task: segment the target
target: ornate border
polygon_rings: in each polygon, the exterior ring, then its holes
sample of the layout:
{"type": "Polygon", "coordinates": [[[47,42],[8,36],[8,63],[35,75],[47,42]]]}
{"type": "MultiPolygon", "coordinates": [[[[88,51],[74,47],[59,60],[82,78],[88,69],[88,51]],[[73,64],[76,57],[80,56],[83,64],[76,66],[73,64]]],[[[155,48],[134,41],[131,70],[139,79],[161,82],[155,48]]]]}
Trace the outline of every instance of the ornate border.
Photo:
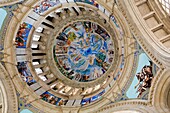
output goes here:
{"type": "MultiPolygon", "coordinates": [[[[16,91],[14,87],[13,83],[9,75],[5,69],[2,65],[1,63],[0,65],[0,76],[1,74],[0,78],[2,83],[4,84],[2,88],[1,86],[2,89],[4,86],[5,90],[4,88],[6,94],[3,94],[5,98],[4,100],[5,100],[7,104],[8,105],[5,107],[8,107],[3,109],[5,110],[4,113],[12,113],[10,112],[14,113],[18,113],[18,103],[16,95],[16,91]]],[[[4,107],[3,105],[2,107],[4,107]]]]}

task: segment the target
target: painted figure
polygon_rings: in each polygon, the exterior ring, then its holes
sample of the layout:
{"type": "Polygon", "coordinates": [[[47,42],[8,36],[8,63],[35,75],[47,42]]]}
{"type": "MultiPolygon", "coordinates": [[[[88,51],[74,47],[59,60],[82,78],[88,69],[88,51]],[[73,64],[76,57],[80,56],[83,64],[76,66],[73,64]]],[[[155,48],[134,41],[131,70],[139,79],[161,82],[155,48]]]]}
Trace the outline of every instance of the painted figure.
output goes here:
{"type": "Polygon", "coordinates": [[[113,45],[110,37],[104,29],[100,26],[94,23],[86,21],[82,22],[76,22],[67,26],[59,35],[56,39],[55,53],[57,61],[56,62],[59,69],[62,73],[70,79],[71,79],[84,82],[96,79],[102,76],[108,69],[110,65],[113,60],[114,50],[114,45],[113,45]],[[58,43],[62,41],[62,44],[58,43]],[[94,26],[95,28],[97,30],[94,30],[94,26]],[[70,69],[72,69],[71,71],[70,73],[70,69]]]}
{"type": "MultiPolygon", "coordinates": [[[[40,96],[41,99],[51,104],[58,106],[59,104],[59,106],[62,104],[58,102],[62,101],[61,98],[59,98],[55,96],[47,91],[42,94],[40,96]]],[[[66,99],[65,102],[67,102],[66,99]]]]}
{"type": "Polygon", "coordinates": [[[54,6],[60,3],[60,1],[58,0],[44,0],[38,5],[36,5],[33,9],[33,11],[39,14],[43,13],[44,12],[49,9],[49,8],[54,6]]]}
{"type": "Polygon", "coordinates": [[[26,23],[22,23],[24,24],[21,24],[16,36],[15,43],[16,47],[19,48],[26,48],[26,43],[28,35],[32,27],[32,25],[26,23]]]}
{"type": "Polygon", "coordinates": [[[37,82],[34,80],[32,75],[30,71],[27,67],[27,66],[26,62],[18,62],[17,69],[18,67],[18,72],[20,73],[21,77],[29,86],[35,83],[37,82]]]}
{"type": "Polygon", "coordinates": [[[138,98],[140,98],[142,96],[143,92],[147,90],[147,88],[150,88],[151,86],[152,81],[154,77],[153,78],[152,67],[152,63],[150,60],[150,65],[148,66],[146,65],[142,68],[141,72],[137,73],[136,76],[138,80],[138,82],[135,86],[136,89],[138,85],[139,86],[137,90],[137,92],[139,92],[138,98]]]}

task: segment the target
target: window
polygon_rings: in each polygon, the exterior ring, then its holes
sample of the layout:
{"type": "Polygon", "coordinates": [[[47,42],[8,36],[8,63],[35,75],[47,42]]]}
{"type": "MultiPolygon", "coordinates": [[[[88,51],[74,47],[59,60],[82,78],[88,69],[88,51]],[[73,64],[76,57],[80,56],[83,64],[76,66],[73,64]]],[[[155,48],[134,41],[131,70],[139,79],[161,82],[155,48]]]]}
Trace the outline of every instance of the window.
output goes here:
{"type": "Polygon", "coordinates": [[[31,46],[31,48],[38,48],[38,44],[34,44],[34,42],[31,46]]]}
{"type": "Polygon", "coordinates": [[[43,30],[43,28],[41,27],[39,27],[34,31],[38,32],[42,32],[43,30]]]}
{"type": "Polygon", "coordinates": [[[40,63],[38,62],[33,62],[33,65],[38,65],[40,63]]]}
{"type": "Polygon", "coordinates": [[[35,69],[35,70],[37,74],[43,73],[42,69],[38,68],[35,69]]]}
{"type": "Polygon", "coordinates": [[[44,76],[39,76],[40,79],[44,81],[46,81],[48,79],[44,76]]]}
{"type": "Polygon", "coordinates": [[[159,1],[161,4],[164,10],[170,15],[170,0],[159,0],[159,1]]]}

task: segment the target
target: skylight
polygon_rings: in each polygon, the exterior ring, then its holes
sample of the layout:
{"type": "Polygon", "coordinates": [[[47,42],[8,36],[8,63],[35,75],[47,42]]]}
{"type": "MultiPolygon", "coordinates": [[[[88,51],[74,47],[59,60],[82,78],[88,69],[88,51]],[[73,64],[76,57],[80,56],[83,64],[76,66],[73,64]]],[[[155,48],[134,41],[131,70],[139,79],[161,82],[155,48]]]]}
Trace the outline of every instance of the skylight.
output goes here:
{"type": "Polygon", "coordinates": [[[162,5],[163,9],[170,15],[170,0],[159,0],[159,1],[162,5]]]}

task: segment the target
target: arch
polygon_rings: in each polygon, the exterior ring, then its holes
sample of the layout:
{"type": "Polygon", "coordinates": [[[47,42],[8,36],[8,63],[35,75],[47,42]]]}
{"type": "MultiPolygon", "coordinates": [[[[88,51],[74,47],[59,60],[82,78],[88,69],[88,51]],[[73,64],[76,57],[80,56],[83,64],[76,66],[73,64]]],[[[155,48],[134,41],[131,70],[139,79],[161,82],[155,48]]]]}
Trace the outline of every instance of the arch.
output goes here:
{"type": "Polygon", "coordinates": [[[170,89],[169,87],[169,91],[167,99],[168,102],[167,102],[169,109],[170,107],[170,89]]]}
{"type": "MultiPolygon", "coordinates": [[[[16,89],[19,90],[23,91],[23,92],[22,96],[29,95],[30,97],[28,103],[32,103],[37,108],[42,109],[42,106],[46,112],[49,110],[49,112],[64,112],[64,108],[68,109],[67,111],[83,113],[86,112],[93,113],[96,109],[98,112],[105,113],[119,113],[123,112],[127,113],[128,111],[131,113],[133,112],[138,113],[143,113],[148,112],[148,111],[152,113],[163,112],[169,112],[168,105],[168,93],[170,84],[169,75],[170,71],[166,69],[165,72],[161,73],[156,79],[152,88],[149,100],[144,100],[146,101],[140,100],[131,100],[123,101],[115,103],[111,103],[113,98],[112,92],[116,86],[112,86],[102,98],[101,101],[98,101],[94,104],[84,107],[77,106],[75,107],[79,109],[74,111],[72,111],[76,108],[67,107],[53,108],[55,107],[50,104],[46,103],[44,103],[35,95],[34,94],[32,90],[28,90],[26,86],[26,84],[22,84],[22,82],[20,82],[16,85],[16,89]],[[122,111],[119,110],[121,109],[122,111]]],[[[5,80],[1,83],[6,86],[4,86],[4,94],[8,96],[6,97],[5,97],[7,104],[10,109],[4,108],[7,110],[3,113],[10,112],[15,113],[17,107],[16,96],[15,98],[16,93],[10,78],[9,73],[14,82],[18,80],[20,80],[17,73],[15,68],[13,67],[17,64],[15,57],[15,51],[13,51],[14,46],[12,46],[12,38],[13,40],[15,33],[16,35],[16,31],[9,32],[13,30],[8,27],[7,32],[8,33],[6,37],[6,43],[5,47],[8,48],[4,51],[9,54],[12,55],[4,60],[8,61],[10,62],[5,62],[6,68],[10,69],[7,74],[5,69],[4,68],[0,69],[0,72],[2,72],[2,77],[5,77],[5,80]],[[13,98],[12,104],[11,102],[10,98],[13,98]],[[10,90],[11,92],[7,91],[10,90]]],[[[168,52],[162,51],[165,52],[165,56],[158,52],[160,48],[153,46],[150,50],[150,46],[147,47],[146,45],[150,45],[144,37],[143,39],[137,38],[142,47],[149,55],[152,59],[154,61],[161,66],[160,69],[163,70],[164,66],[162,66],[162,63],[166,66],[168,66],[169,59],[168,52]],[[160,59],[161,63],[158,61],[160,59]],[[158,55],[158,58],[155,57],[158,55]],[[146,41],[147,43],[144,42],[146,41]]],[[[14,11],[16,15],[12,18],[11,22],[11,26],[15,26],[15,28],[18,28],[20,23],[18,22],[22,22],[31,11],[29,8],[24,8],[28,6],[30,7],[34,4],[39,3],[36,1],[32,1],[32,3],[30,6],[31,0],[29,2],[29,0],[25,2],[24,6],[20,5],[20,7],[18,7],[28,13],[26,13],[14,11]],[[28,2],[28,4],[27,5],[26,2],[28,2]]],[[[135,26],[135,24],[132,25],[129,21],[129,17],[127,20],[126,14],[124,15],[128,22],[124,22],[124,20],[122,21],[120,17],[122,16],[124,18],[122,14],[116,9],[114,13],[119,13],[114,15],[119,16],[120,16],[118,22],[119,21],[123,22],[119,24],[121,24],[125,23],[125,27],[122,29],[131,37],[130,31],[127,26],[126,24],[128,23],[131,28],[133,33],[137,36],[145,36],[151,38],[153,37],[148,34],[144,34],[147,32],[137,32],[133,29],[135,28],[139,29],[141,26],[139,28],[135,26]],[[134,25],[135,27],[132,26],[134,25]]],[[[132,66],[126,63],[125,67],[129,67],[122,72],[129,72],[125,74],[129,75],[131,72],[130,68],[132,66]]],[[[129,38],[125,39],[128,43],[126,43],[126,47],[128,46],[129,42],[133,41],[133,38],[129,38]]],[[[112,3],[113,0],[106,0],[101,2],[108,2],[108,4],[104,4],[105,9],[109,3],[110,2],[112,3]]],[[[56,8],[57,7],[53,7],[45,13],[44,14],[43,16],[46,15],[56,8]]],[[[129,48],[125,48],[129,50],[128,51],[127,54],[133,51],[129,48]]],[[[119,80],[123,83],[125,79],[123,77],[119,80]]],[[[133,4],[131,0],[127,0],[130,4],[129,6],[133,4]]],[[[132,57],[131,56],[128,60],[133,61],[132,57]]],[[[36,67],[41,66],[39,67],[43,66],[46,67],[43,65],[36,65],[36,67]]],[[[121,4],[127,5],[126,1],[121,4]]],[[[24,113],[29,110],[24,109],[24,113]]],[[[25,52],[30,52],[29,47],[27,51],[25,52]]],[[[43,43],[39,42],[39,44],[45,45],[43,43]]],[[[129,14],[130,12],[128,9],[127,13],[129,14]]],[[[40,17],[42,21],[44,17],[40,17]]],[[[125,10],[121,12],[124,14],[125,10]]],[[[110,9],[109,11],[113,13],[110,9]]],[[[120,4],[119,7],[121,7],[122,8],[120,4]]],[[[38,25],[39,23],[35,24],[38,25]]],[[[99,1],[101,0],[96,0],[99,1]]],[[[38,51],[33,51],[36,52],[38,51]]],[[[45,74],[47,73],[42,73],[45,74]]],[[[78,100],[77,103],[79,102],[78,100]]]]}
{"type": "Polygon", "coordinates": [[[6,71],[2,64],[0,64],[0,85],[2,93],[3,101],[2,109],[3,107],[3,113],[12,113],[10,112],[14,113],[18,113],[18,105],[17,101],[16,92],[13,84],[10,78],[10,77],[6,71]]]}
{"type": "MultiPolygon", "coordinates": [[[[13,46],[12,47],[10,45],[13,41],[14,36],[16,33],[16,31],[12,30],[10,35],[9,33],[11,29],[8,29],[6,39],[4,39],[9,41],[6,41],[5,46],[6,48],[10,46],[11,47],[7,49],[4,51],[10,54],[14,53],[14,57],[13,57],[10,59],[11,56],[5,59],[6,61],[11,62],[11,64],[6,62],[5,64],[6,68],[10,69],[12,70],[8,71],[13,79],[14,82],[19,79],[20,80],[19,76],[18,78],[18,74],[16,71],[15,67],[14,67],[16,64],[17,63],[15,57],[15,51],[11,51],[15,45],[13,46]]],[[[30,99],[32,96],[33,98],[34,99],[27,101],[31,103],[35,106],[39,106],[37,108],[41,108],[42,105],[43,107],[45,107],[46,111],[48,111],[47,109],[49,108],[54,108],[52,109],[50,110],[56,110],[60,111],[60,108],[59,110],[57,106],[55,109],[51,104],[43,103],[40,99],[36,99],[40,97],[37,97],[33,92],[32,94],[33,91],[29,89],[29,90],[27,89],[26,84],[21,83],[23,82],[18,82],[18,85],[17,83],[16,88],[18,92],[22,91],[23,93],[22,96],[29,94],[30,99]],[[23,87],[24,87],[24,91],[23,92],[23,87]],[[37,105],[41,104],[41,106],[37,105]]],[[[120,45],[118,49],[120,50],[119,54],[126,54],[124,55],[129,58],[125,59],[128,61],[128,60],[133,61],[133,48],[128,48],[128,44],[130,43],[134,44],[134,39],[132,38],[128,39],[124,38],[125,39],[118,39],[122,41],[128,40],[128,43],[120,45]],[[126,49],[128,49],[128,51],[128,52],[125,50],[126,49]],[[131,57],[128,56],[132,55],[131,56],[131,57]],[[124,49],[124,52],[123,50],[124,49]]],[[[131,37],[132,37],[127,25],[126,22],[123,21],[122,23],[121,18],[121,13],[117,10],[114,15],[116,19],[118,22],[118,24],[115,22],[119,28],[120,29],[121,29],[120,26],[121,26],[123,30],[122,32],[124,31],[126,36],[131,37]]],[[[15,12],[15,16],[12,19],[10,23],[11,26],[14,26],[18,28],[20,23],[16,22],[19,20],[21,22],[26,18],[30,11],[32,13],[35,13],[30,9],[27,10],[28,13],[21,13],[15,12]],[[21,15],[19,14],[24,15],[21,17],[16,15],[21,15]]],[[[90,104],[88,110],[89,108],[92,112],[94,109],[94,107],[93,106],[95,106],[95,109],[97,109],[103,105],[103,104],[107,104],[109,101],[105,97],[103,100],[101,100],[102,102],[103,103],[95,101],[96,104],[91,107],[90,104]]],[[[117,71],[121,70],[119,71],[122,73],[123,73],[119,80],[120,82],[121,80],[123,81],[120,87],[123,87],[125,83],[128,79],[123,79],[126,77],[122,77],[126,74],[132,72],[129,70],[123,70],[123,72],[121,66],[117,71]]],[[[44,14],[46,15],[52,11],[59,7],[57,6],[50,9],[46,12],[44,14]]],[[[124,67],[127,67],[131,69],[133,65],[128,65],[127,62],[124,67]]],[[[114,29],[116,26],[112,21],[108,20],[111,24],[114,29]]],[[[74,5],[75,7],[79,6],[85,6],[84,4],[82,5],[80,3],[78,4],[79,5],[75,4],[74,5]]],[[[40,21],[38,21],[36,25],[33,27],[33,31],[35,30],[36,26],[37,25],[38,25],[40,21]]],[[[25,5],[20,7],[20,9],[24,9],[24,7],[28,5],[26,3],[25,5]]],[[[106,19],[109,19],[109,15],[101,15],[106,17],[106,19]]],[[[120,34],[117,27],[116,31],[118,32],[117,35],[121,35],[120,34]]],[[[95,8],[88,6],[86,7],[96,10],[95,8]]],[[[117,88],[117,85],[114,85],[113,89],[112,87],[112,91],[115,87],[117,88]]],[[[86,111],[84,106],[83,112],[87,112],[86,111]]],[[[43,19],[43,18],[44,17],[40,16],[42,22],[43,19]]],[[[75,18],[76,17],[72,18],[69,20],[74,20],[75,18]]],[[[102,86],[102,91],[106,86],[106,84],[103,88],[102,86]]],[[[125,60],[123,57],[122,56],[122,61],[125,60]]],[[[109,92],[110,94],[109,90],[107,95],[110,95],[109,92]]],[[[63,6],[64,8],[64,5],[68,5],[69,4],[64,4],[63,6]]],[[[36,4],[35,0],[33,4],[36,4]]],[[[113,29],[109,29],[110,32],[113,29]]],[[[29,47],[28,50],[28,51],[26,50],[27,53],[29,51],[29,47]]],[[[110,82],[113,80],[115,79],[111,79],[110,82]]],[[[120,63],[119,65],[124,65],[120,63]]],[[[77,102],[79,105],[79,100],[77,102]]],[[[88,13],[90,12],[86,12],[84,13],[88,13]]],[[[109,88],[112,86],[108,86],[109,88]]],[[[118,76],[118,73],[117,75],[114,76],[118,76]]],[[[102,12],[98,11],[99,12],[101,13],[102,12]]],[[[123,37],[124,36],[120,37],[123,38],[123,37]]],[[[102,23],[104,24],[103,21],[102,23]]],[[[30,61],[29,63],[31,64],[30,61]]],[[[120,90],[118,89],[115,90],[120,90]]],[[[95,20],[97,20],[96,18],[95,20]]],[[[107,28],[109,28],[108,26],[107,28]]],[[[17,28],[16,30],[18,30],[17,28]]],[[[91,20],[91,17],[90,18],[91,20]]],[[[70,102],[71,104],[71,101],[70,102]]]]}
{"type": "Polygon", "coordinates": [[[111,105],[107,105],[98,110],[97,112],[102,113],[107,113],[105,112],[109,113],[113,113],[115,112],[119,113],[121,111],[129,111],[127,110],[132,111],[139,113],[147,113],[149,110],[149,113],[160,113],[156,111],[155,110],[153,107],[149,107],[146,101],[138,100],[128,100],[130,101],[125,101],[109,104],[111,105]]]}
{"type": "Polygon", "coordinates": [[[153,98],[153,103],[152,103],[157,111],[161,112],[165,112],[166,113],[170,112],[170,109],[168,105],[168,96],[170,95],[168,95],[170,87],[170,70],[166,70],[168,71],[165,71],[159,79],[158,82],[155,87],[155,91],[153,95],[154,95],[153,98]]]}
{"type": "Polygon", "coordinates": [[[7,6],[15,4],[19,2],[25,1],[23,0],[12,0],[8,1],[4,0],[1,0],[0,3],[0,7],[5,6],[7,6]]]}
{"type": "Polygon", "coordinates": [[[143,0],[145,1],[141,2],[138,0],[128,0],[126,1],[118,1],[118,8],[119,6],[126,19],[127,20],[131,30],[132,30],[137,40],[141,46],[146,52],[148,54],[159,63],[160,62],[167,66],[169,66],[169,62],[168,64],[170,58],[169,55],[170,53],[168,45],[169,41],[168,37],[166,41],[165,39],[165,35],[169,36],[169,32],[166,28],[161,19],[160,18],[156,18],[153,15],[154,15],[157,15],[158,14],[151,11],[154,10],[152,4],[151,6],[151,1],[143,0]],[[155,20],[153,21],[159,21],[159,22],[155,24],[151,21],[147,19],[149,19],[153,17],[155,20]],[[165,34],[160,33],[159,34],[160,30],[165,30],[165,28],[168,32],[165,32],[165,34]],[[159,25],[161,26],[160,29],[157,29],[159,25]],[[164,40],[163,43],[161,40],[164,40]],[[154,13],[155,14],[152,15],[152,13],[154,13]],[[143,10],[146,9],[147,7],[147,10],[143,10]],[[130,7],[125,7],[128,6],[130,7]],[[151,42],[153,43],[150,43],[151,42]],[[155,57],[156,56],[158,57],[155,57]]]}

